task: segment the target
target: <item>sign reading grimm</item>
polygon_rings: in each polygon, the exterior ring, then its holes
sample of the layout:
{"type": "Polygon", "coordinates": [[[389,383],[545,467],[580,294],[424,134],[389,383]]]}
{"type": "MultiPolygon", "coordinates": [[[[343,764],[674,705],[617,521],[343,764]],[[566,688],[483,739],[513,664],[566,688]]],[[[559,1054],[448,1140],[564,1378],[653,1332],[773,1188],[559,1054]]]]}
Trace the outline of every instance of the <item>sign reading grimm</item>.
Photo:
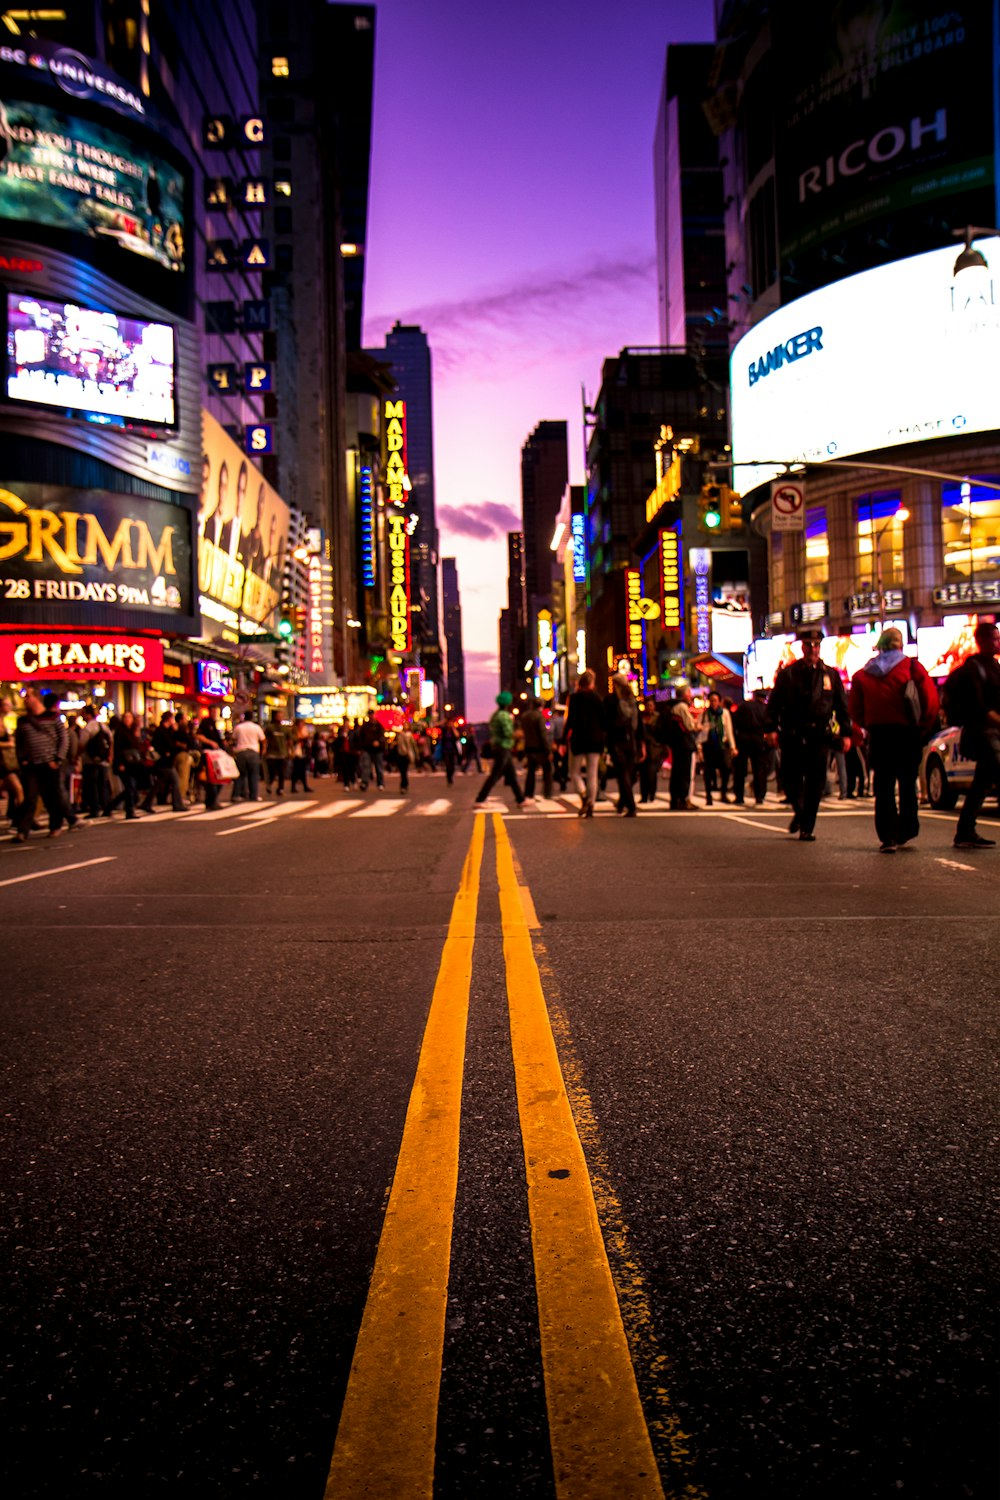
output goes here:
{"type": "Polygon", "coordinates": [[[0,488],[0,610],[5,620],[121,627],[145,626],[184,633],[194,620],[193,507],[98,490],[80,490],[48,485],[18,484],[16,490],[0,488]]]}

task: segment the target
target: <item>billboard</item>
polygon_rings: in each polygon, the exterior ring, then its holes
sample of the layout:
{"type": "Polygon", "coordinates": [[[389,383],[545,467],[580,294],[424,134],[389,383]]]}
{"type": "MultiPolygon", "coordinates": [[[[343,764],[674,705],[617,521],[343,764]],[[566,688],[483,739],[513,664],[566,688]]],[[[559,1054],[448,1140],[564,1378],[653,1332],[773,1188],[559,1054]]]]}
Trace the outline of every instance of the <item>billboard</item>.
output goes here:
{"type": "Polygon", "coordinates": [[[731,361],[733,456],[737,488],[746,491],[781,474],[786,463],[817,463],[917,441],[994,430],[998,425],[995,372],[1000,362],[1000,237],[975,241],[991,269],[954,274],[955,246],[874,268],[806,295],[763,319],[735,345],[731,361]]]}
{"type": "Polygon", "coordinates": [[[183,271],[186,259],[185,184],[182,172],[154,151],[134,143],[122,133],[62,109],[20,99],[0,99],[0,220],[16,221],[20,226],[36,224],[117,245],[123,250],[173,271],[183,271]]]}
{"type": "Polygon", "coordinates": [[[239,634],[247,621],[263,628],[280,601],[291,510],[218,423],[207,411],[202,412],[203,455],[198,520],[198,579],[202,614],[239,634]]]}
{"type": "Polygon", "coordinates": [[[181,634],[196,629],[197,619],[193,587],[193,512],[189,507],[101,490],[79,490],[61,486],[17,483],[16,490],[0,488],[0,589],[5,619],[43,622],[48,625],[85,622],[97,626],[143,626],[181,634]]]}
{"type": "Polygon", "coordinates": [[[5,386],[6,398],[78,414],[141,425],[173,426],[175,422],[175,332],[170,325],[14,292],[8,293],[5,386]]]}
{"type": "Polygon", "coordinates": [[[156,681],[163,676],[164,665],[163,646],[159,640],[122,635],[100,635],[89,631],[59,632],[23,632],[0,633],[0,680],[28,682],[41,681],[64,681],[75,678],[123,681],[156,681]]]}
{"type": "Polygon", "coordinates": [[[783,0],[770,8],[775,64],[770,97],[777,99],[775,125],[780,259],[786,263],[834,243],[843,255],[845,239],[859,229],[870,236],[872,223],[892,223],[893,244],[917,249],[908,233],[926,237],[928,217],[947,224],[993,223],[994,153],[992,7],[979,0],[869,0],[849,5],[803,5],[800,0],[783,0]]]}

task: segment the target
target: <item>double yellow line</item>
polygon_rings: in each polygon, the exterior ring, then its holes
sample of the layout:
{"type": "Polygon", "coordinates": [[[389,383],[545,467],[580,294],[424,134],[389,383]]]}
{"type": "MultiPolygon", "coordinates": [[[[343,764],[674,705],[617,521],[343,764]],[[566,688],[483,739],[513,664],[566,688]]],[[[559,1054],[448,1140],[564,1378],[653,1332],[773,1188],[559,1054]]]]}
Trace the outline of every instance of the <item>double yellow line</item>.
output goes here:
{"type": "MultiPolygon", "coordinates": [[[[514,857],[502,819],[494,814],[497,872],[518,1109],[525,1160],[546,1400],[558,1500],[663,1500],[663,1492],[643,1411],[596,1209],[591,1181],[565,1087],[530,934],[535,919],[527,888],[519,884],[514,857]]],[[[445,1330],[452,1227],[458,1179],[461,1099],[470,984],[486,819],[477,818],[456,898],[426,1027],[372,1280],[358,1337],[325,1494],[328,1500],[430,1500],[433,1494],[436,1428],[445,1330]]]]}

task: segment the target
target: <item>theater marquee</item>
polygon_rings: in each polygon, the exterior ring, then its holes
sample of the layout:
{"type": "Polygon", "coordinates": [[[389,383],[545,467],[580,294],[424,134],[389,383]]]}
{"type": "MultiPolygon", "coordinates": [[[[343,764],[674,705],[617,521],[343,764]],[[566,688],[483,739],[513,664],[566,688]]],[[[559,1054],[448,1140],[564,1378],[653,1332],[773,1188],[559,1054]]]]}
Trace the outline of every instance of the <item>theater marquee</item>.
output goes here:
{"type": "Polygon", "coordinates": [[[168,503],[104,491],[18,483],[15,489],[0,488],[0,616],[4,621],[134,628],[143,627],[191,634],[196,627],[193,548],[194,506],[168,503]]]}

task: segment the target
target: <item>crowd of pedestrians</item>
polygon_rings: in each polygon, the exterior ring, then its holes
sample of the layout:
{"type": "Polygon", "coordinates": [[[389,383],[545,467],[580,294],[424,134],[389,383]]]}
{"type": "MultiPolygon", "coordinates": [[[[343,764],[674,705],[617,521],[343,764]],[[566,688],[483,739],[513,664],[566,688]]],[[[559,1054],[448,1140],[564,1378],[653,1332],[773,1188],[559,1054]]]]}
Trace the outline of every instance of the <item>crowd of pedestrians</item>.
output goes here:
{"type": "Polygon", "coordinates": [[[640,706],[625,675],[613,675],[607,695],[598,694],[593,671],[583,670],[564,710],[550,722],[540,701],[531,701],[515,716],[510,692],[499,693],[481,754],[473,728],[451,716],[434,733],[412,724],[388,733],[375,715],[328,730],[274,715],[262,726],[248,710],[237,723],[223,724],[213,704],[197,719],[169,711],[152,727],[127,711],[104,718],[92,704],[68,718],[60,713],[58,699],[28,688],[18,717],[9,698],[0,701],[0,788],[14,839],[24,843],[35,830],[57,838],[80,818],[109,818],[120,808],[128,820],[167,807],[180,814],[198,802],[217,809],[228,785],[234,802],[312,791],[312,781],[335,777],[346,791],[387,790],[389,775],[398,774],[400,794],[409,792],[410,776],[441,766],[451,786],[456,775],[489,769],[475,799],[480,806],[501,781],[519,807],[573,787],[580,817],[588,819],[613,782],[615,811],[629,819],[657,799],[660,775],[667,776],[670,810],[688,812],[720,802],[763,807],[773,778],[777,798],[791,813],[789,832],[813,843],[819,805],[826,795],[846,800],[874,795],[874,825],[881,852],[897,853],[918,836],[919,776],[923,746],[943,721],[962,726],[961,753],[975,762],[975,775],[959,818],[954,844],[963,850],[994,847],[976,826],[985,799],[1000,781],[1000,627],[984,622],[976,628],[976,651],[945,683],[946,702],[921,664],[905,653],[899,630],[886,629],[872,658],[845,689],[839,673],[821,661],[821,631],[802,632],[802,656],[780,669],[773,688],[735,705],[712,688],[698,714],[689,685],[665,703],[640,706]],[[702,778],[703,804],[693,799],[698,775],[702,778]]]}

